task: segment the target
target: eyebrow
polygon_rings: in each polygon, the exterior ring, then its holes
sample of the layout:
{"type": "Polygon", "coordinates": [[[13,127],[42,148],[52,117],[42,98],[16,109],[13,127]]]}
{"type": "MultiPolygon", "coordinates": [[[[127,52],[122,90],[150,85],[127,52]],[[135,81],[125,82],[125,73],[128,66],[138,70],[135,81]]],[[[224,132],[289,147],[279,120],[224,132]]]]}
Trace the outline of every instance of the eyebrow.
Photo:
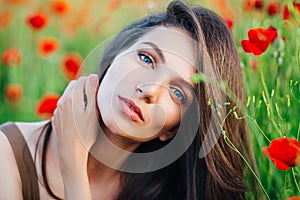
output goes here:
{"type": "Polygon", "coordinates": [[[192,91],[195,91],[195,89],[190,82],[187,81],[183,79],[179,79],[178,82],[185,86],[186,88],[192,91]]]}
{"type": "Polygon", "coordinates": [[[158,55],[160,59],[164,64],[165,62],[165,57],[161,49],[155,44],[151,42],[144,42],[141,44],[145,44],[151,46],[158,55]]]}

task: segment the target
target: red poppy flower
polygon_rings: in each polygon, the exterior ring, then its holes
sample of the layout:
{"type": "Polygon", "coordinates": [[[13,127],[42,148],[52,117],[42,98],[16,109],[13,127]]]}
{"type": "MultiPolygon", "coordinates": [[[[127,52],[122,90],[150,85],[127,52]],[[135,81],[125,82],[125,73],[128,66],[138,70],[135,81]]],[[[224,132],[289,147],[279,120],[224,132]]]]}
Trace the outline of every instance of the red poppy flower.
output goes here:
{"type": "Polygon", "coordinates": [[[75,52],[70,52],[72,53],[68,53],[65,55],[64,56],[62,60],[62,68],[65,75],[68,79],[72,80],[77,78],[79,71],[81,65],[83,60],[82,59],[81,55],[75,52]]]}
{"type": "Polygon", "coordinates": [[[287,138],[283,137],[285,138],[279,138],[274,140],[270,143],[270,147],[266,147],[262,148],[262,149],[264,153],[275,165],[279,170],[287,170],[291,167],[292,167],[296,166],[300,164],[300,143],[295,139],[291,138],[287,138]]]}
{"type": "Polygon", "coordinates": [[[293,2],[293,6],[299,13],[300,11],[300,3],[293,2]]]}
{"type": "Polygon", "coordinates": [[[14,66],[18,66],[20,64],[21,60],[21,50],[18,48],[10,48],[6,50],[5,50],[2,55],[2,63],[8,66],[12,65],[14,66]]]}
{"type": "Polygon", "coordinates": [[[256,71],[258,67],[258,63],[257,59],[253,59],[251,62],[251,66],[254,71],[256,71]]]}
{"type": "Polygon", "coordinates": [[[58,100],[59,100],[60,96],[56,94],[47,94],[43,96],[38,103],[37,108],[37,114],[40,115],[44,115],[48,118],[50,118],[53,114],[54,110],[56,109],[58,100]]]}
{"type": "MultiPolygon", "coordinates": [[[[283,13],[283,19],[286,20],[291,18],[291,14],[289,10],[287,5],[285,5],[283,13]]],[[[293,2],[293,7],[299,14],[300,12],[300,3],[293,2]]]]}
{"type": "Polygon", "coordinates": [[[231,31],[233,27],[233,21],[229,19],[226,19],[224,20],[227,26],[231,31]]]}
{"type": "Polygon", "coordinates": [[[107,11],[110,12],[114,11],[115,10],[121,5],[122,1],[120,0],[114,0],[110,1],[110,2],[107,7],[107,11]]]}
{"type": "Polygon", "coordinates": [[[0,31],[4,29],[9,27],[12,23],[13,19],[13,12],[9,10],[3,10],[2,12],[1,10],[0,17],[0,31]]]}
{"type": "Polygon", "coordinates": [[[39,41],[38,47],[39,53],[43,56],[48,56],[52,54],[56,51],[57,51],[59,47],[59,43],[57,39],[53,37],[49,37],[45,38],[39,41]]]}
{"type": "Polygon", "coordinates": [[[59,15],[63,15],[67,13],[69,9],[69,5],[67,1],[63,0],[53,0],[51,3],[51,7],[54,12],[55,13],[59,15]]]}
{"type": "Polygon", "coordinates": [[[289,19],[291,15],[287,5],[285,5],[283,13],[283,19],[285,20],[289,19]]]}
{"type": "Polygon", "coordinates": [[[255,0],[254,3],[254,7],[257,9],[262,9],[263,8],[263,4],[262,0],[255,0]]]}
{"type": "Polygon", "coordinates": [[[300,197],[296,196],[293,196],[287,199],[285,200],[300,200],[300,197]]]}
{"type": "Polygon", "coordinates": [[[263,7],[263,1],[261,0],[246,0],[244,4],[244,10],[248,11],[251,10],[255,9],[257,10],[261,10],[263,7]]]}
{"type": "Polygon", "coordinates": [[[268,11],[268,15],[273,16],[278,15],[280,11],[280,4],[276,2],[273,2],[269,4],[267,11],[268,11]]]}
{"type": "Polygon", "coordinates": [[[6,85],[4,93],[5,93],[5,97],[10,101],[12,102],[16,102],[20,100],[23,95],[23,89],[22,85],[18,84],[9,84],[7,85],[6,85]]]}
{"type": "Polygon", "coordinates": [[[276,29],[272,28],[265,29],[263,28],[253,28],[248,31],[248,34],[249,40],[242,40],[241,44],[243,48],[246,53],[252,53],[257,56],[260,55],[267,49],[271,42],[272,42],[276,39],[277,35],[277,33],[276,29]]]}
{"type": "Polygon", "coordinates": [[[35,13],[31,15],[29,15],[26,19],[27,24],[34,29],[37,30],[43,29],[47,24],[48,22],[48,18],[45,14],[41,12],[36,12],[38,13],[35,13]]]}

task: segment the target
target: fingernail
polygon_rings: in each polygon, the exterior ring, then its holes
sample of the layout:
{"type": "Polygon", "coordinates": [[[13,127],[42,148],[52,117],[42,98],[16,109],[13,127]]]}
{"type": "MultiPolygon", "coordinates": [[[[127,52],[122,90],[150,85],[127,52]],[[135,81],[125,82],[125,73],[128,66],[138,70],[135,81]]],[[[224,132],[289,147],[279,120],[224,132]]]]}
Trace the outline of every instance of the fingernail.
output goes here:
{"type": "Polygon", "coordinates": [[[97,85],[99,80],[98,81],[98,76],[96,74],[92,74],[88,76],[90,77],[88,79],[90,84],[95,85],[97,85]]]}

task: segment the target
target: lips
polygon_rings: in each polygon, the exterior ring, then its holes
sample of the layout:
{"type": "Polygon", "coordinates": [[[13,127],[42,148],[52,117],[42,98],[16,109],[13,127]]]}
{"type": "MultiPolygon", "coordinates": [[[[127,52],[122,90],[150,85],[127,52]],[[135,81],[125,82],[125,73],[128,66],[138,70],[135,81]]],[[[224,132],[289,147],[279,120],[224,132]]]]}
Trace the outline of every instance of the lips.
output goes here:
{"type": "Polygon", "coordinates": [[[131,118],[131,120],[135,121],[136,122],[140,121],[144,121],[144,119],[142,113],[140,109],[132,100],[119,96],[120,103],[123,114],[124,113],[131,118]]]}

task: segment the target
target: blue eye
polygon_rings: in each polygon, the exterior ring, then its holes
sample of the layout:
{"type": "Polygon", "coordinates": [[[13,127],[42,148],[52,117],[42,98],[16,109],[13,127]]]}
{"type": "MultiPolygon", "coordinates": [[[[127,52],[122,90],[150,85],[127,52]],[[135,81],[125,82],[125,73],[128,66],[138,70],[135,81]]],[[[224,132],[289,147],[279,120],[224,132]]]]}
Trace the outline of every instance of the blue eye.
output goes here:
{"type": "Polygon", "coordinates": [[[138,54],[142,62],[146,63],[145,64],[153,66],[154,63],[152,58],[150,57],[152,56],[149,56],[145,53],[140,53],[138,54]]]}
{"type": "Polygon", "coordinates": [[[177,100],[178,100],[182,103],[186,102],[185,101],[185,97],[183,93],[183,91],[182,93],[179,89],[173,88],[171,88],[172,92],[177,100]]]}

